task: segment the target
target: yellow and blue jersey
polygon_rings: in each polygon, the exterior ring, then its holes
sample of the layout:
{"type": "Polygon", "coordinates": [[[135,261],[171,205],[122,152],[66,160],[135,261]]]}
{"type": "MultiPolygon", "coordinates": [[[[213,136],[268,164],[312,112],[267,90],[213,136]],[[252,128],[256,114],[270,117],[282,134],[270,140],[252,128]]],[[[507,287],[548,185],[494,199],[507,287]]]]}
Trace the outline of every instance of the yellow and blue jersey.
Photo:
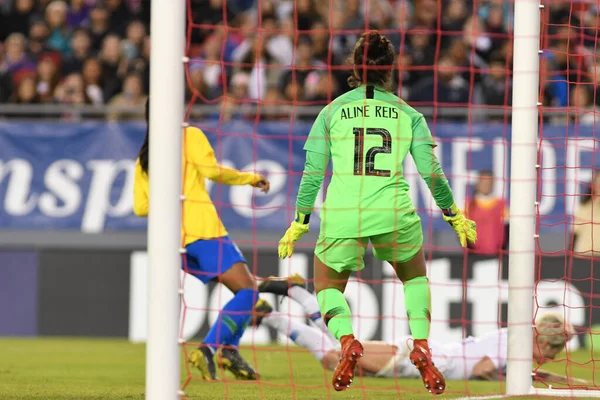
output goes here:
{"type": "MultiPolygon", "coordinates": [[[[253,173],[239,171],[221,166],[217,161],[212,147],[202,130],[194,127],[188,127],[183,131],[182,170],[182,184],[185,201],[183,202],[181,235],[184,246],[198,240],[221,238],[227,236],[227,232],[206,189],[205,179],[207,178],[215,182],[230,185],[238,185],[255,184],[262,178],[258,175],[253,173]]],[[[138,158],[135,168],[134,197],[134,213],[139,216],[148,216],[149,183],[148,176],[142,169],[138,158]]]]}

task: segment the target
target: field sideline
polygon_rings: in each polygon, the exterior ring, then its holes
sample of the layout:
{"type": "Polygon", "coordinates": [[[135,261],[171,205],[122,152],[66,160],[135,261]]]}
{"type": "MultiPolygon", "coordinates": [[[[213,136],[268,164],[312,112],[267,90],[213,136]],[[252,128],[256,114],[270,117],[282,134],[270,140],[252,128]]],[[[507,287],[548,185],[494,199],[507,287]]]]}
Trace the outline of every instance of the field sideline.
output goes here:
{"type": "MultiPolygon", "coordinates": [[[[87,339],[18,339],[2,338],[0,342],[0,399],[13,400],[71,400],[105,400],[143,399],[145,346],[132,344],[125,340],[87,339]]],[[[228,380],[211,384],[193,379],[185,390],[187,399],[229,399],[233,400],[278,399],[431,399],[418,380],[393,380],[370,378],[356,379],[351,390],[339,394],[330,389],[330,373],[324,373],[319,364],[308,352],[296,347],[260,347],[255,349],[245,348],[243,352],[249,361],[257,363],[262,376],[262,383],[228,380]]],[[[464,382],[449,382],[447,394],[438,398],[455,398],[467,395],[487,395],[503,393],[503,386],[496,382],[470,382],[467,387],[464,382]]],[[[574,375],[583,378],[592,379],[593,365],[590,352],[581,351],[571,354],[572,363],[567,364],[574,375]]],[[[564,374],[567,367],[565,361],[549,365],[547,369],[564,374]]],[[[186,369],[182,367],[182,383],[186,377],[186,369]]]]}

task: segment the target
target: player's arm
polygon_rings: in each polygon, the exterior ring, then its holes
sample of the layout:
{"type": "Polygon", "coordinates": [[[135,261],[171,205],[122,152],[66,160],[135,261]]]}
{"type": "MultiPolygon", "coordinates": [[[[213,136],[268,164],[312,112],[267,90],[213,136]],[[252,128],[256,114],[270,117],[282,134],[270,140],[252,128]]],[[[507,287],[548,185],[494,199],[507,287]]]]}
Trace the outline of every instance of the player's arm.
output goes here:
{"type": "Polygon", "coordinates": [[[544,370],[539,369],[533,372],[534,379],[539,380],[543,380],[548,383],[564,384],[569,385],[573,385],[575,384],[589,386],[595,386],[594,382],[583,379],[571,377],[567,377],[544,370]]]}
{"type": "Polygon", "coordinates": [[[457,234],[462,247],[466,247],[468,243],[475,243],[477,236],[475,223],[465,217],[454,201],[452,191],[444,173],[434,152],[435,144],[425,120],[422,115],[414,121],[412,128],[413,130],[413,139],[411,144],[410,151],[420,176],[424,179],[436,203],[443,213],[445,219],[457,234]]]}
{"type": "Polygon", "coordinates": [[[315,200],[323,181],[330,158],[330,154],[328,130],[328,121],[329,107],[325,107],[319,114],[312,127],[304,147],[306,154],[306,159],[303,173],[296,201],[296,211],[305,215],[310,215],[314,207],[315,200]]]}
{"type": "Polygon", "coordinates": [[[477,380],[494,381],[499,380],[498,370],[496,365],[491,358],[486,356],[481,359],[474,365],[472,370],[470,379],[477,380]]]}
{"type": "Polygon", "coordinates": [[[148,215],[148,176],[144,173],[138,159],[135,166],[134,183],[134,201],[133,210],[135,214],[139,216],[144,217],[148,215]]]}
{"type": "Polygon", "coordinates": [[[268,192],[269,188],[269,183],[267,179],[258,174],[248,172],[244,172],[234,169],[225,167],[219,164],[216,159],[213,148],[203,132],[199,129],[195,128],[189,128],[186,132],[186,154],[189,161],[195,165],[201,175],[215,182],[230,185],[250,185],[256,187],[260,187],[264,192],[268,192]]]}
{"type": "Polygon", "coordinates": [[[410,150],[412,156],[417,168],[418,172],[429,188],[436,203],[442,210],[451,208],[454,203],[453,194],[445,175],[434,152],[436,146],[425,120],[422,116],[413,123],[413,139],[410,150]]]}
{"type": "Polygon", "coordinates": [[[329,160],[329,156],[325,154],[321,154],[307,149],[306,154],[306,159],[296,201],[296,211],[305,215],[310,215],[314,207],[314,204],[320,188],[323,182],[329,160]]]}
{"type": "Polygon", "coordinates": [[[325,107],[314,122],[304,147],[306,154],[306,158],[305,165],[296,201],[296,210],[294,220],[279,243],[278,248],[278,255],[282,258],[290,257],[293,253],[295,242],[308,232],[309,228],[310,215],[314,207],[315,200],[324,178],[325,174],[330,158],[330,152],[328,140],[328,131],[326,117],[328,114],[329,107],[325,107]]]}

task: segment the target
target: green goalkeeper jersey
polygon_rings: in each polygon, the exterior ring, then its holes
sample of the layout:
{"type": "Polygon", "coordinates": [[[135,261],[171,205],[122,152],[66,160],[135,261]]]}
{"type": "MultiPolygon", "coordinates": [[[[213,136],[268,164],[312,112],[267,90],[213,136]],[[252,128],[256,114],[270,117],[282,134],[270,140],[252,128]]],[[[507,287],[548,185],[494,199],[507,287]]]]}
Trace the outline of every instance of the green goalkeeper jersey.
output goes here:
{"type": "Polygon", "coordinates": [[[307,200],[303,198],[306,193],[311,171],[315,169],[322,175],[329,160],[333,163],[333,173],[321,212],[321,236],[336,238],[364,237],[398,230],[415,221],[416,215],[409,193],[409,187],[403,175],[403,161],[410,151],[415,156],[419,147],[426,147],[428,151],[415,159],[420,174],[425,178],[439,206],[450,207],[453,201],[447,182],[432,151],[435,143],[422,115],[391,93],[376,86],[363,85],[337,98],[320,112],[310,132],[304,148],[307,152],[307,164],[299,192],[297,206],[300,211],[309,212],[314,202],[314,183],[307,200]],[[434,188],[433,180],[437,175],[440,188],[434,188]],[[428,167],[419,166],[418,158],[428,167]],[[323,161],[315,161],[315,154],[323,161]],[[311,163],[318,165],[309,168],[311,163]]]}

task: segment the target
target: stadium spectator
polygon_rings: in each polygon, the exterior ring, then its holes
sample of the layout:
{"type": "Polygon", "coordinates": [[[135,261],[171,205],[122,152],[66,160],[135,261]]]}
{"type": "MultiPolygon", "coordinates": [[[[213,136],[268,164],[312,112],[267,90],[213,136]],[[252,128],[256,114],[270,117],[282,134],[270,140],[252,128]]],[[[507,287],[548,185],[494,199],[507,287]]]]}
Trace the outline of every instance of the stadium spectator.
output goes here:
{"type": "Polygon", "coordinates": [[[189,84],[186,85],[186,100],[190,100],[194,94],[201,101],[206,98],[203,70],[196,61],[191,61],[189,68],[189,84]]]}
{"type": "Polygon", "coordinates": [[[335,65],[339,65],[341,62],[341,58],[348,55],[338,55],[332,52],[330,48],[330,43],[329,30],[327,24],[318,18],[311,26],[310,37],[312,45],[312,52],[315,58],[325,63],[335,65]]]}
{"type": "Polygon", "coordinates": [[[70,0],[70,7],[68,11],[67,18],[67,25],[73,29],[81,26],[88,22],[90,11],[90,7],[87,5],[85,0],[70,0]]]}
{"type": "Polygon", "coordinates": [[[249,74],[242,72],[237,72],[232,78],[229,92],[223,96],[221,104],[221,113],[220,118],[225,121],[229,121],[234,116],[250,117],[254,118],[254,115],[252,115],[249,103],[246,100],[250,97],[249,90],[250,78],[249,74]]]}
{"type": "MultiPolygon", "coordinates": [[[[232,31],[227,30],[223,25],[216,25],[214,32],[211,36],[217,37],[220,42],[222,53],[221,57],[223,62],[230,63],[233,61],[233,54],[237,47],[246,39],[247,32],[251,32],[253,27],[240,25],[238,30],[232,31]]],[[[251,22],[250,19],[240,19],[241,21],[246,22],[249,26],[251,22]]],[[[293,31],[289,37],[294,37],[293,31]]]]}
{"type": "Polygon", "coordinates": [[[15,92],[12,97],[11,102],[17,104],[38,104],[40,101],[39,97],[37,93],[35,77],[31,76],[27,76],[20,80],[15,92]]]}
{"type": "Polygon", "coordinates": [[[102,78],[102,63],[96,58],[88,58],[83,65],[82,73],[85,87],[85,91],[92,104],[97,105],[102,105],[104,101],[102,78]]]}
{"type": "Polygon", "coordinates": [[[26,52],[26,46],[27,40],[23,34],[19,33],[13,33],[8,36],[5,42],[5,49],[2,61],[1,69],[5,70],[13,75],[13,78],[18,72],[25,71],[31,71],[35,69],[35,63],[29,57],[26,52]]]}
{"type": "Polygon", "coordinates": [[[352,46],[356,43],[357,37],[355,34],[348,33],[344,31],[347,18],[347,13],[341,8],[339,9],[333,9],[331,13],[330,25],[332,32],[332,37],[331,46],[333,53],[338,54],[344,57],[344,55],[350,54],[352,50],[352,46]]]}
{"type": "Polygon", "coordinates": [[[543,86],[543,102],[545,106],[556,107],[566,107],[568,104],[568,97],[569,91],[567,77],[561,74],[558,68],[557,60],[554,53],[545,53],[542,57],[540,65],[541,82],[543,86]]]}
{"type": "Polygon", "coordinates": [[[508,34],[505,25],[509,22],[505,16],[508,12],[508,9],[504,7],[504,2],[499,4],[491,4],[488,9],[487,16],[485,17],[480,17],[484,22],[486,32],[491,38],[492,51],[495,49],[500,48],[505,40],[507,40],[508,34]]]}
{"type": "Polygon", "coordinates": [[[307,100],[311,102],[322,103],[329,102],[336,98],[339,94],[338,82],[332,74],[326,72],[317,74],[318,80],[315,85],[312,89],[307,95],[307,100]]]}
{"type": "Polygon", "coordinates": [[[572,113],[571,115],[574,122],[581,125],[595,125],[596,121],[600,121],[600,110],[595,106],[593,102],[591,90],[589,85],[579,84],[573,86],[570,93],[570,104],[572,108],[572,113]]]}
{"type": "Polygon", "coordinates": [[[204,97],[211,100],[219,97],[222,93],[224,81],[224,75],[225,71],[221,62],[221,42],[219,37],[212,35],[204,43],[203,55],[200,59],[190,62],[190,72],[195,73],[199,70],[199,77],[202,81],[202,93],[204,97]]]}
{"type": "Polygon", "coordinates": [[[109,24],[109,31],[122,37],[125,35],[128,23],[132,20],[133,16],[130,10],[128,5],[125,1],[121,0],[105,0],[105,4],[110,15],[109,24]]]}
{"type": "Polygon", "coordinates": [[[280,111],[284,106],[282,106],[283,99],[278,88],[276,87],[268,87],[263,100],[263,104],[266,106],[261,114],[262,120],[284,120],[289,118],[288,114],[280,111]]]}
{"type": "Polygon", "coordinates": [[[297,81],[291,81],[286,84],[284,91],[284,99],[289,103],[296,103],[304,100],[305,96],[304,85],[297,81]]]}
{"type": "Polygon", "coordinates": [[[486,60],[487,60],[493,49],[493,42],[490,36],[486,31],[486,27],[479,17],[475,16],[469,16],[465,22],[463,28],[463,35],[464,39],[470,46],[473,51],[479,56],[486,60]]]}
{"type": "Polygon", "coordinates": [[[36,20],[31,26],[29,30],[28,51],[30,55],[33,59],[38,59],[39,63],[39,56],[44,53],[50,50],[47,45],[47,40],[49,36],[49,29],[45,21],[41,20],[36,20]]]}
{"type": "MultiPolygon", "coordinates": [[[[146,97],[143,91],[143,83],[141,77],[131,74],[126,76],[123,82],[123,88],[122,92],[114,96],[109,103],[112,106],[123,106],[127,108],[144,105],[146,101],[146,97]]],[[[139,119],[140,115],[130,112],[114,111],[109,116],[109,120],[139,119]]]]}
{"type": "MultiPolygon", "coordinates": [[[[19,82],[13,94],[9,100],[12,103],[18,105],[37,105],[40,101],[36,91],[36,81],[34,76],[24,76],[19,82]]],[[[43,114],[39,114],[39,110],[33,110],[21,107],[19,107],[19,112],[10,113],[4,113],[3,117],[31,120],[43,117],[43,114]]]]}
{"type": "Polygon", "coordinates": [[[12,77],[8,71],[0,68],[0,102],[4,103],[9,101],[9,100],[12,95],[13,86],[12,77]]]}
{"type": "Polygon", "coordinates": [[[224,7],[227,3],[223,0],[190,0],[192,13],[191,18],[194,24],[198,25],[199,29],[194,29],[191,34],[191,39],[192,43],[202,43],[212,32],[211,26],[215,26],[223,22],[224,25],[231,26],[236,16],[232,11],[231,7],[224,7]]]}
{"type": "Polygon", "coordinates": [[[71,31],[67,23],[68,6],[66,2],[61,0],[55,0],[46,7],[46,22],[48,25],[50,33],[47,42],[49,48],[60,52],[64,55],[70,54],[70,47],[69,42],[71,31]]]}
{"type": "Polygon", "coordinates": [[[572,232],[573,236],[573,250],[575,254],[579,256],[596,257],[600,255],[600,170],[596,170],[587,190],[582,197],[581,201],[574,217],[574,223],[572,232]]]}
{"type": "Polygon", "coordinates": [[[266,40],[270,49],[277,49],[274,53],[277,63],[283,66],[288,66],[292,64],[293,60],[294,47],[293,44],[294,37],[293,28],[290,27],[291,20],[284,21],[284,24],[280,24],[273,18],[270,18],[262,20],[262,29],[266,31],[265,36],[263,40],[266,40]],[[288,24],[286,28],[286,23],[288,24]]]}
{"type": "Polygon", "coordinates": [[[446,11],[442,17],[442,29],[445,33],[443,42],[456,38],[456,34],[461,31],[469,14],[466,2],[462,0],[449,0],[446,11]]]}
{"type": "Polygon", "coordinates": [[[143,43],[139,54],[132,60],[128,61],[127,65],[128,73],[138,74],[142,78],[144,85],[144,92],[149,94],[149,78],[150,42],[150,38],[151,37],[147,36],[143,39],[143,43]]]}
{"type": "Polygon", "coordinates": [[[249,94],[250,98],[259,100],[263,98],[266,88],[272,83],[276,82],[278,76],[281,70],[277,68],[271,68],[268,66],[277,65],[282,65],[283,58],[278,54],[278,50],[269,45],[270,41],[268,35],[255,34],[251,36],[235,50],[232,56],[234,61],[239,63],[241,71],[249,73],[249,94]]]}
{"type": "Polygon", "coordinates": [[[81,28],[77,28],[73,33],[70,40],[70,44],[71,50],[70,54],[65,57],[62,63],[62,74],[67,75],[71,73],[83,71],[82,70],[85,60],[91,56],[91,39],[87,31],[81,28]]]}
{"type": "Polygon", "coordinates": [[[476,85],[480,80],[480,75],[479,71],[485,67],[485,61],[475,53],[471,52],[468,45],[464,39],[459,37],[450,42],[448,45],[448,56],[456,66],[457,72],[465,81],[476,85]]]}
{"type": "Polygon", "coordinates": [[[103,96],[105,101],[109,100],[121,89],[122,79],[127,71],[127,61],[122,56],[122,51],[119,37],[113,34],[106,36],[103,42],[100,57],[102,63],[103,89],[103,96]]]}
{"type": "Polygon", "coordinates": [[[299,91],[302,91],[296,86],[304,86],[308,76],[316,71],[326,69],[326,64],[314,57],[311,39],[308,37],[302,37],[298,42],[293,67],[283,70],[280,75],[278,84],[283,95],[289,100],[297,97],[299,91]]]}
{"type": "Polygon", "coordinates": [[[262,32],[250,36],[243,41],[232,53],[232,59],[243,64],[253,64],[250,60],[258,54],[262,64],[275,64],[283,66],[289,66],[292,62],[293,47],[290,38],[273,33],[277,30],[277,25],[275,19],[270,16],[262,19],[262,32]]]}
{"type": "Polygon", "coordinates": [[[24,35],[28,34],[30,25],[35,14],[35,4],[34,0],[15,0],[13,9],[4,22],[2,28],[7,34],[14,33],[20,33],[24,35]]]}
{"type": "Polygon", "coordinates": [[[369,18],[368,22],[370,29],[386,30],[394,28],[394,14],[393,9],[389,1],[385,0],[372,0],[366,3],[366,8],[367,14],[369,18]]]}
{"type": "Polygon", "coordinates": [[[85,92],[85,86],[81,74],[77,73],[73,73],[66,76],[57,86],[54,95],[55,101],[62,104],[77,105],[82,105],[91,103],[85,92]]]}
{"type": "Polygon", "coordinates": [[[295,13],[293,8],[291,12],[295,14],[295,21],[296,27],[298,31],[306,31],[311,30],[313,25],[313,21],[319,17],[316,5],[314,0],[296,0],[295,5],[295,13]]]}
{"type": "Polygon", "coordinates": [[[415,12],[413,18],[413,24],[423,26],[429,29],[436,30],[436,23],[438,15],[438,10],[439,6],[435,0],[414,0],[414,8],[415,12]]]}
{"type": "Polygon", "coordinates": [[[490,18],[494,21],[493,25],[500,27],[505,31],[509,31],[512,27],[512,11],[511,4],[503,0],[489,0],[478,6],[478,16],[489,24],[490,18]]]}
{"type": "Polygon", "coordinates": [[[413,69],[411,76],[414,82],[425,79],[431,78],[433,75],[432,67],[435,60],[435,48],[429,28],[425,26],[415,26],[408,32],[407,42],[405,52],[409,54],[411,58],[413,66],[418,66],[418,68],[413,69]]]}
{"type": "Polygon", "coordinates": [[[597,95],[596,93],[595,100],[596,106],[600,106],[600,92],[598,92],[598,88],[600,87],[600,60],[588,69],[589,75],[595,88],[597,95]]]}
{"type": "Polygon", "coordinates": [[[479,177],[474,189],[473,195],[468,199],[465,214],[477,224],[478,238],[476,244],[469,244],[469,248],[478,254],[491,255],[495,255],[508,246],[508,210],[506,202],[503,198],[495,196],[493,192],[494,186],[494,177],[492,171],[486,170],[479,171],[479,177]]]}
{"type": "Polygon", "coordinates": [[[90,31],[92,39],[92,46],[94,50],[100,50],[105,37],[108,35],[109,29],[109,15],[108,10],[102,4],[97,4],[90,10],[88,27],[90,31]]]}
{"type": "MultiPolygon", "coordinates": [[[[364,19],[362,15],[362,4],[361,0],[345,0],[338,8],[342,9],[345,13],[344,24],[343,29],[348,30],[361,30],[365,28],[365,23],[364,19]]],[[[358,35],[353,34],[353,39],[358,39],[358,35]]]]}
{"type": "Polygon", "coordinates": [[[483,100],[484,104],[496,106],[508,106],[512,104],[512,82],[507,75],[506,62],[499,53],[498,55],[492,57],[492,59],[488,65],[487,75],[485,73],[481,81],[483,100]]]}
{"type": "Polygon", "coordinates": [[[138,20],[133,20],[127,27],[125,39],[122,41],[123,53],[124,57],[128,60],[132,60],[136,58],[143,53],[144,41],[145,36],[146,38],[146,29],[143,23],[138,20]]]}
{"type": "Polygon", "coordinates": [[[411,55],[405,52],[404,54],[399,54],[397,62],[397,67],[393,75],[394,84],[397,88],[397,95],[401,98],[407,99],[410,98],[410,88],[412,80],[412,59],[411,55]]]}
{"type": "MultiPolygon", "coordinates": [[[[233,74],[242,71],[249,74],[249,97],[264,100],[268,88],[279,87],[279,98],[321,102],[348,89],[346,79],[350,72],[344,62],[359,31],[372,27],[386,30],[398,52],[398,67],[394,72],[394,91],[406,98],[418,97],[423,106],[450,104],[464,106],[481,103],[493,106],[510,106],[512,50],[509,34],[512,30],[512,15],[509,3],[503,0],[486,0],[478,1],[446,0],[441,8],[436,0],[334,0],[330,2],[315,0],[263,0],[258,8],[254,0],[190,0],[193,23],[202,26],[191,30],[190,59],[200,57],[213,65],[201,68],[209,78],[203,84],[201,102],[212,100],[228,92],[233,74]],[[455,74],[443,73],[434,77],[434,64],[452,70],[455,74]],[[312,60],[300,68],[299,53],[309,53],[312,60]],[[336,82],[331,82],[319,72],[329,67],[336,82]],[[319,81],[328,87],[337,88],[337,93],[326,94],[319,81]],[[441,88],[434,97],[431,85],[434,78],[441,88]],[[290,84],[293,76],[299,83],[290,84]]],[[[37,63],[52,50],[61,54],[54,62],[61,67],[58,78],[74,73],[82,73],[85,60],[97,55],[102,63],[101,79],[89,87],[102,86],[103,96],[92,95],[94,104],[108,101],[122,89],[122,79],[129,73],[142,77],[145,93],[149,88],[149,40],[148,36],[149,0],[5,0],[0,8],[0,103],[13,99],[20,80],[35,70],[37,63]]],[[[593,81],[600,87],[600,70],[593,55],[599,32],[597,28],[600,15],[596,4],[582,4],[574,10],[563,2],[549,4],[544,27],[541,81],[544,105],[551,107],[585,106],[588,97],[600,106],[600,97],[590,92],[589,97],[569,85],[593,81]],[[576,92],[578,99],[569,99],[569,92],[576,92]]],[[[588,123],[593,113],[591,112],[577,117],[579,122],[588,123]]],[[[552,118],[551,122],[565,123],[564,113],[562,118],[552,118]]],[[[40,93],[40,101],[47,102],[47,93],[40,93]]]]}
{"type": "Polygon", "coordinates": [[[42,103],[54,102],[54,93],[60,80],[60,74],[59,76],[60,69],[57,61],[58,57],[51,53],[46,53],[41,55],[37,67],[37,76],[38,80],[37,87],[37,92],[42,103]]]}
{"type": "Polygon", "coordinates": [[[436,66],[437,70],[437,80],[432,76],[425,78],[420,81],[411,89],[410,102],[431,103],[436,102],[451,105],[467,105],[469,98],[469,85],[456,70],[456,65],[449,56],[441,56],[436,66]]]}

